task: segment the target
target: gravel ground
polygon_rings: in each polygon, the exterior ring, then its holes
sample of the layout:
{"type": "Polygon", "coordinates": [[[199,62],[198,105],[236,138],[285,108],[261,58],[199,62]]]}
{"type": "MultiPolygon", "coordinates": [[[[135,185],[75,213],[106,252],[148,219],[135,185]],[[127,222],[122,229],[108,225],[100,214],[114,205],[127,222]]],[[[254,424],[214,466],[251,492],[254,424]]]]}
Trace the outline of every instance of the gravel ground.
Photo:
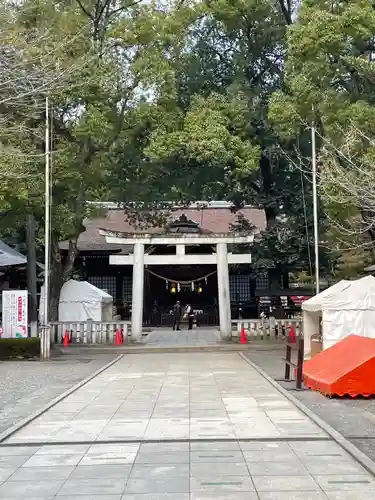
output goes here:
{"type": "Polygon", "coordinates": [[[284,352],[273,351],[253,351],[244,353],[247,357],[261,368],[270,376],[276,380],[286,389],[292,392],[294,397],[304,403],[307,407],[344,436],[355,445],[370,458],[375,461],[375,398],[364,399],[364,398],[353,399],[347,398],[328,398],[316,392],[308,390],[298,391],[295,390],[295,383],[291,383],[280,381],[284,375],[284,364],[282,360],[284,352]]]}
{"type": "Polygon", "coordinates": [[[10,361],[0,362],[0,433],[47,404],[53,399],[84,379],[114,359],[117,355],[109,354],[98,354],[94,356],[68,356],[60,357],[48,362],[30,361],[10,361]]]}

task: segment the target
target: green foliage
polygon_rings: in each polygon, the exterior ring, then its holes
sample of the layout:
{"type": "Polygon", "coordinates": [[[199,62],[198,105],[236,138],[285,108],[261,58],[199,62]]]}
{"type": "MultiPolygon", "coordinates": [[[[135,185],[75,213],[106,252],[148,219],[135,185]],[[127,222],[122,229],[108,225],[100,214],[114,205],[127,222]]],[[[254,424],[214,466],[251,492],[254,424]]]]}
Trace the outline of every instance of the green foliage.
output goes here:
{"type": "Polygon", "coordinates": [[[3,213],[1,224],[4,235],[11,227],[13,233],[23,230],[26,213],[32,212],[39,223],[39,241],[43,245],[44,201],[44,133],[45,121],[44,102],[47,95],[51,104],[52,126],[52,235],[52,286],[55,299],[64,280],[69,277],[77,254],[76,241],[83,228],[83,220],[92,214],[92,208],[86,201],[109,199],[111,191],[115,197],[119,178],[125,178],[129,196],[136,200],[149,194],[143,187],[144,169],[149,168],[141,161],[143,144],[139,140],[139,134],[158,123],[160,106],[166,109],[174,94],[173,75],[168,57],[177,50],[184,30],[196,13],[187,3],[172,2],[161,10],[156,3],[122,1],[116,5],[110,0],[96,0],[92,2],[73,1],[61,4],[47,0],[26,0],[21,7],[9,6],[9,15],[0,20],[3,49],[8,43],[11,47],[13,69],[21,68],[9,85],[4,75],[0,82],[0,130],[1,166],[0,209],[3,213]],[[68,258],[60,264],[58,244],[63,239],[71,242],[68,258]]]}
{"type": "Polygon", "coordinates": [[[116,5],[109,0],[59,2],[28,0],[19,7],[0,4],[4,15],[0,20],[3,43],[14,47],[13,68],[22,68],[10,84],[0,76],[0,139],[1,159],[0,210],[5,213],[0,222],[0,230],[22,229],[26,213],[33,212],[40,226],[39,242],[43,245],[44,199],[44,99],[48,94],[53,112],[52,201],[52,257],[57,256],[59,240],[71,240],[71,249],[65,262],[54,261],[52,282],[61,284],[71,271],[77,251],[76,243],[86,217],[94,214],[88,200],[109,200],[142,206],[143,214],[156,221],[153,203],[222,199],[231,201],[236,209],[247,203],[265,209],[267,228],[257,236],[253,250],[256,266],[278,273],[302,271],[312,274],[312,218],[310,122],[315,118],[320,152],[320,202],[321,264],[326,271],[332,267],[329,259],[341,259],[333,242],[337,236],[329,218],[339,218],[340,226],[367,216],[362,209],[373,211],[372,200],[344,187],[363,183],[375,158],[374,137],[375,63],[370,59],[374,49],[375,12],[368,1],[360,0],[331,4],[318,0],[302,0],[294,25],[291,2],[284,0],[218,0],[214,2],[170,0],[166,3],[122,0],[116,5]],[[351,206],[350,216],[343,213],[342,206],[351,206]],[[350,168],[354,158],[360,169],[350,168]],[[24,74],[31,74],[31,86],[24,74]],[[336,151],[350,152],[346,157],[336,151]]]}
{"type": "Polygon", "coordinates": [[[258,146],[243,138],[243,127],[248,113],[241,100],[231,100],[219,94],[212,94],[206,98],[198,96],[194,98],[188,111],[181,118],[172,131],[163,125],[155,130],[145,152],[152,164],[156,165],[157,169],[163,171],[163,180],[171,183],[181,199],[197,198],[212,199],[219,195],[223,196],[229,184],[235,184],[255,170],[259,162],[260,151],[258,146]]]}
{"type": "Polygon", "coordinates": [[[327,2],[304,0],[301,5],[297,22],[288,31],[288,48],[286,64],[285,92],[275,94],[271,109],[271,117],[285,126],[290,122],[290,133],[300,126],[301,120],[306,122],[313,117],[312,108],[314,106],[314,115],[323,118],[326,124],[333,123],[343,111],[347,113],[352,106],[356,107],[356,102],[365,98],[374,101],[371,88],[373,84],[369,75],[374,64],[369,57],[374,45],[373,35],[375,28],[375,12],[371,3],[364,0],[356,0],[349,2],[338,2],[333,5],[327,2]]]}
{"type": "Polygon", "coordinates": [[[329,250],[330,259],[333,264],[332,269],[332,275],[337,279],[352,279],[364,275],[364,268],[371,264],[372,260],[371,250],[372,246],[370,235],[366,232],[357,230],[361,227],[361,215],[348,200],[347,204],[329,202],[326,209],[330,216],[328,227],[326,233],[326,239],[325,243],[329,250]]]}
{"type": "Polygon", "coordinates": [[[30,359],[39,357],[40,353],[40,342],[39,338],[4,338],[0,340],[0,360],[23,359],[30,359]]]}
{"type": "Polygon", "coordinates": [[[309,145],[306,135],[301,131],[297,148],[295,142],[287,140],[274,130],[268,118],[268,106],[271,96],[283,86],[283,63],[287,29],[291,19],[288,2],[260,1],[221,1],[207,4],[205,13],[192,25],[185,49],[175,63],[177,108],[173,119],[152,132],[146,149],[151,172],[156,171],[155,178],[160,174],[160,183],[171,187],[168,199],[225,199],[233,202],[236,209],[247,203],[265,209],[268,229],[258,236],[254,250],[258,266],[285,273],[291,268],[309,266],[309,249],[312,237],[311,184],[303,181],[299,167],[299,151],[305,156],[309,145]]]}
{"type": "Polygon", "coordinates": [[[318,161],[319,169],[319,190],[323,208],[328,216],[328,232],[321,243],[331,250],[330,257],[333,263],[333,271],[338,276],[354,276],[367,264],[375,239],[375,234],[372,229],[375,215],[375,201],[372,195],[374,146],[375,92],[375,64],[373,60],[375,45],[375,9],[371,2],[364,0],[356,0],[332,3],[318,0],[303,0],[301,5],[297,21],[288,31],[284,86],[271,97],[269,116],[272,122],[282,136],[291,140],[295,139],[302,129],[308,131],[314,119],[317,129],[318,161]]]}

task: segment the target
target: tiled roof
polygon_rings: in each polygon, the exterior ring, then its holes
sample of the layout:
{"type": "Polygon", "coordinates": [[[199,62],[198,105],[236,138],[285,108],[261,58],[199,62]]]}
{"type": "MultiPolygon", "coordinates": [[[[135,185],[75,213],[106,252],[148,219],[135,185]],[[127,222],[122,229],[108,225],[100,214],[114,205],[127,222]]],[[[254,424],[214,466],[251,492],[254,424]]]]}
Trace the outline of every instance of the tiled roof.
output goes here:
{"type": "MultiPolygon", "coordinates": [[[[128,254],[128,249],[123,246],[113,245],[106,244],[105,237],[100,234],[100,228],[111,232],[126,233],[160,233],[165,231],[164,228],[152,227],[135,227],[128,220],[122,209],[109,209],[106,217],[92,219],[85,221],[86,230],[81,234],[78,240],[78,248],[82,251],[98,251],[102,250],[115,251],[121,251],[128,254]]],[[[174,210],[169,218],[171,220],[178,219],[183,213],[189,219],[197,223],[203,232],[221,234],[231,232],[231,225],[236,223],[239,213],[254,226],[256,231],[261,231],[265,229],[266,221],[264,211],[260,209],[246,207],[236,213],[232,213],[229,208],[209,208],[193,208],[174,210]]],[[[68,242],[60,242],[60,248],[64,250],[68,248],[68,242]]]]}

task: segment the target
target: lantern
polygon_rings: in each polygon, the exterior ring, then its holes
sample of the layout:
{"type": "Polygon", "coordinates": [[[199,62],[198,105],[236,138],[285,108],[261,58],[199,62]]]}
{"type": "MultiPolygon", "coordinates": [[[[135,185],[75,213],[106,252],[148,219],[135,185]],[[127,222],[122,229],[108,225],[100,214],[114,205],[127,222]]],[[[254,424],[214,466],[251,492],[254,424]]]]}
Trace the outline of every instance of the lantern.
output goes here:
{"type": "Polygon", "coordinates": [[[172,285],[171,289],[170,290],[171,293],[174,294],[176,293],[176,289],[175,285],[172,285]]]}
{"type": "Polygon", "coordinates": [[[202,287],[200,286],[198,286],[197,290],[198,294],[202,293],[202,287]]]}

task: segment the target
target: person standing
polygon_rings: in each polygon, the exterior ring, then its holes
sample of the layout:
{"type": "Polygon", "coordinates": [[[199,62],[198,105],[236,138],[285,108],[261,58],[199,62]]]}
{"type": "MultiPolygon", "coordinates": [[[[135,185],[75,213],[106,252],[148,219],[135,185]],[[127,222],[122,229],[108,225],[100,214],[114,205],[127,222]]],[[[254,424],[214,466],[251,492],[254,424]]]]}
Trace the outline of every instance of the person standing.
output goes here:
{"type": "Polygon", "coordinates": [[[244,313],[242,303],[239,304],[238,313],[238,319],[240,320],[244,318],[244,313]]]}
{"type": "Polygon", "coordinates": [[[179,301],[178,300],[174,306],[173,313],[174,320],[173,323],[173,330],[180,330],[180,326],[182,311],[182,309],[179,301]]]}
{"type": "Polygon", "coordinates": [[[189,305],[187,305],[186,308],[186,312],[188,319],[188,330],[192,330],[193,326],[194,316],[194,312],[191,306],[189,305]]]}

